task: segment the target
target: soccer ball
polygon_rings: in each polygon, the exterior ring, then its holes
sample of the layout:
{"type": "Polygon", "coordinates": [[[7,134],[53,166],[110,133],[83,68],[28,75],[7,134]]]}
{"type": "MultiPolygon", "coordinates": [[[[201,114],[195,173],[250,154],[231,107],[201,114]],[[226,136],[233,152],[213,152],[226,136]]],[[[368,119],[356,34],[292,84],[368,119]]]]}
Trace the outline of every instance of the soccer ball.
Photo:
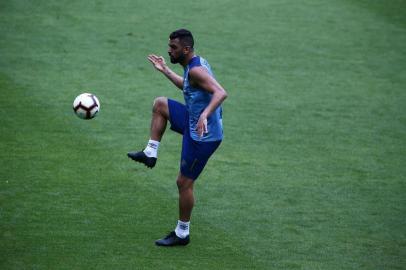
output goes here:
{"type": "Polygon", "coordinates": [[[88,93],[83,93],[78,96],[75,99],[73,103],[73,109],[75,113],[79,118],[88,120],[94,118],[99,111],[100,109],[100,103],[98,99],[95,95],[88,93]]]}

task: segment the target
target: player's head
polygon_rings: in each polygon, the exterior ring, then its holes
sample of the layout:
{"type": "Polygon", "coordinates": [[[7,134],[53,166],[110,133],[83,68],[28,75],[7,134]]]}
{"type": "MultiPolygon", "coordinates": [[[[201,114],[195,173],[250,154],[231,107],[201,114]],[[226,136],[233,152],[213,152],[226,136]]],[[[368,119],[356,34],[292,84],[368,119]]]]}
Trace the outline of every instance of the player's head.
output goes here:
{"type": "Polygon", "coordinates": [[[183,63],[187,55],[188,55],[194,51],[194,41],[192,33],[188,30],[184,29],[178,29],[170,34],[169,38],[168,51],[168,55],[169,53],[171,63],[183,63]]]}

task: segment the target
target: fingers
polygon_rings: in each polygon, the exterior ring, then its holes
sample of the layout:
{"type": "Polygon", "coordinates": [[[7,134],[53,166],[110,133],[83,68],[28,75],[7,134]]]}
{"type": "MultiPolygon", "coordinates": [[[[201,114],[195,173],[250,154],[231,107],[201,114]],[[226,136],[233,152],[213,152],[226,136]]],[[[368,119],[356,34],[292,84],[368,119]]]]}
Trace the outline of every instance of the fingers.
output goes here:
{"type": "Polygon", "coordinates": [[[204,133],[204,129],[202,128],[200,128],[200,130],[198,132],[199,137],[203,137],[204,133]]]}
{"type": "Polygon", "coordinates": [[[208,133],[207,120],[208,119],[204,119],[202,124],[200,121],[199,121],[197,125],[197,131],[199,136],[202,137],[203,137],[204,134],[208,133]]]}
{"type": "Polygon", "coordinates": [[[152,63],[156,63],[157,62],[157,58],[159,58],[155,55],[152,54],[148,56],[148,60],[152,63]]]}
{"type": "Polygon", "coordinates": [[[162,56],[158,56],[153,54],[151,54],[148,56],[148,60],[153,63],[156,63],[163,62],[163,58],[162,56]]]}
{"type": "Polygon", "coordinates": [[[200,126],[199,125],[199,130],[198,131],[199,137],[203,137],[204,133],[204,127],[200,126]]]}
{"type": "Polygon", "coordinates": [[[196,130],[200,138],[201,137],[202,137],[204,129],[202,126],[201,122],[199,121],[201,120],[199,120],[196,127],[196,130]]]}
{"type": "Polygon", "coordinates": [[[148,55],[148,59],[155,60],[159,57],[153,54],[149,54],[151,55],[148,55]]]}

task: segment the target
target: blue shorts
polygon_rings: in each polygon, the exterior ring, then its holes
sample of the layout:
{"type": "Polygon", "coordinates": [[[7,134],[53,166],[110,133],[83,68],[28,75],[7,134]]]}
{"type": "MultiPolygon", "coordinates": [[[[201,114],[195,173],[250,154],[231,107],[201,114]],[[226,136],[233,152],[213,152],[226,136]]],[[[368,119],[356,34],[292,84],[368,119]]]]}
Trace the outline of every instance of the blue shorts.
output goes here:
{"type": "Polygon", "coordinates": [[[196,180],[202,171],[210,157],[220,145],[221,141],[203,142],[195,141],[190,137],[189,124],[189,116],[185,105],[173,100],[168,99],[169,116],[171,125],[171,129],[183,135],[181,159],[180,164],[180,170],[181,174],[191,179],[196,180]]]}

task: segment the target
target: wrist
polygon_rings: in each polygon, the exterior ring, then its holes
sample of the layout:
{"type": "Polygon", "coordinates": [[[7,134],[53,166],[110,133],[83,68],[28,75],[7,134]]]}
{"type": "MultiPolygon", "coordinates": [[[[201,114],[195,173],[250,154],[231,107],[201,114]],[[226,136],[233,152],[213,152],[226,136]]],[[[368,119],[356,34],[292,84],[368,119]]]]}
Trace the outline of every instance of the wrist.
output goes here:
{"type": "Polygon", "coordinates": [[[164,65],[162,69],[162,73],[165,75],[169,76],[171,73],[171,71],[169,67],[165,65],[164,65]]]}
{"type": "Polygon", "coordinates": [[[205,111],[204,110],[201,114],[201,118],[202,117],[207,119],[208,115],[209,114],[205,111]]]}

